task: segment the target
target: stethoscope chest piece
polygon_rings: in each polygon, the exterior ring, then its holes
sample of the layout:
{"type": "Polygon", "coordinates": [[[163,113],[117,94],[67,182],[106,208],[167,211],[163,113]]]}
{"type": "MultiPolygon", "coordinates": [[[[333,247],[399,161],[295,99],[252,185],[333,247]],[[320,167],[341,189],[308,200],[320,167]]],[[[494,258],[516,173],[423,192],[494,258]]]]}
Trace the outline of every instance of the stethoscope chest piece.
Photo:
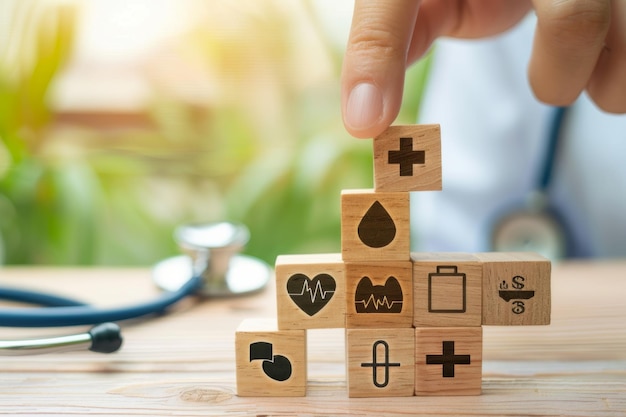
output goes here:
{"type": "Polygon", "coordinates": [[[222,297],[249,294],[260,290],[265,287],[272,275],[272,269],[264,262],[256,258],[244,255],[239,253],[249,240],[249,231],[244,225],[225,222],[202,224],[189,224],[178,227],[174,233],[175,239],[184,254],[166,259],[156,264],[153,268],[152,275],[154,283],[160,288],[166,291],[175,291],[180,288],[194,276],[201,276],[202,284],[198,291],[199,295],[214,297],[222,297]]]}
{"type": "Polygon", "coordinates": [[[567,237],[565,229],[561,221],[547,205],[545,196],[541,193],[534,193],[525,206],[510,212],[499,220],[493,229],[491,247],[495,251],[511,252],[520,251],[535,251],[553,260],[565,258],[567,252],[567,237]]]}

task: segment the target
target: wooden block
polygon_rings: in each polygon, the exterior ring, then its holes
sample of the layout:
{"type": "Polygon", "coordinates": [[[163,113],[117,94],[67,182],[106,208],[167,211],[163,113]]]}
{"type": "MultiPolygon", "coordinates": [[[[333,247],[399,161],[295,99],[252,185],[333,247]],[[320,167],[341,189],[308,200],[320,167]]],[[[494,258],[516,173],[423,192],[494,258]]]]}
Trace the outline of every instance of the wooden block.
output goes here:
{"type": "Polygon", "coordinates": [[[419,396],[424,395],[480,395],[482,382],[482,327],[464,327],[432,328],[415,328],[415,394],[419,396]]]}
{"type": "Polygon", "coordinates": [[[413,315],[412,263],[408,261],[397,261],[391,262],[345,263],[346,292],[346,328],[383,328],[412,327],[413,315]]]}
{"type": "Polygon", "coordinates": [[[409,193],[376,193],[372,190],[343,190],[341,197],[342,222],[341,226],[342,256],[344,261],[388,261],[401,260],[408,261],[410,257],[410,218],[409,193]]]}
{"type": "Polygon", "coordinates": [[[476,255],[483,263],[483,325],[546,325],[550,323],[551,309],[551,295],[550,286],[551,264],[549,260],[538,254],[530,252],[477,253],[476,255]]]}
{"type": "Polygon", "coordinates": [[[466,253],[412,253],[411,258],[413,262],[414,310],[414,318],[413,323],[415,327],[471,327],[481,326],[482,320],[482,283],[483,265],[478,258],[466,253]]]}
{"type": "Polygon", "coordinates": [[[277,330],[276,320],[256,319],[250,319],[242,322],[236,332],[235,341],[237,392],[238,396],[272,397],[305,396],[306,392],[307,366],[306,357],[306,332],[302,330],[277,330]]]}
{"type": "Polygon", "coordinates": [[[346,329],[346,345],[347,385],[349,397],[390,397],[413,396],[414,390],[414,351],[414,328],[404,329],[346,329]]]}
{"type": "Polygon", "coordinates": [[[276,281],[278,324],[278,329],[345,328],[345,291],[344,264],[341,258],[341,254],[294,255],[284,255],[278,256],[275,265],[276,281]]]}
{"type": "Polygon", "coordinates": [[[373,140],[374,156],[374,173],[375,191],[381,192],[442,190],[441,137],[439,125],[398,125],[390,127],[384,132],[373,140]]]}

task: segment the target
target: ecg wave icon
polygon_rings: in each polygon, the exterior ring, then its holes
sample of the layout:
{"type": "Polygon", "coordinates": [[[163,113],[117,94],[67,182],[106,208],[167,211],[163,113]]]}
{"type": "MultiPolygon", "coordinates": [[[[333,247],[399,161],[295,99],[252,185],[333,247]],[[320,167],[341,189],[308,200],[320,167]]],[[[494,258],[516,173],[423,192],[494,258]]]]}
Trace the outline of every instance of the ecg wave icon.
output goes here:
{"type": "Polygon", "coordinates": [[[398,305],[402,306],[402,301],[389,301],[385,295],[381,298],[376,297],[372,294],[365,300],[355,301],[355,304],[361,304],[363,309],[368,309],[370,305],[376,310],[391,310],[394,306],[398,305]]]}
{"type": "Polygon", "coordinates": [[[326,306],[335,293],[336,287],[336,283],[334,279],[331,275],[323,273],[319,274],[311,278],[302,273],[298,273],[291,276],[287,282],[287,293],[294,303],[304,312],[310,316],[314,315],[326,306]]]}
{"type": "Polygon", "coordinates": [[[319,280],[315,283],[312,289],[309,281],[304,282],[300,292],[296,293],[289,293],[290,296],[303,296],[307,293],[310,298],[311,304],[317,301],[318,297],[322,300],[332,297],[335,291],[334,290],[324,290],[322,284],[323,283],[319,280]]]}
{"type": "Polygon", "coordinates": [[[357,313],[401,313],[403,304],[403,295],[401,286],[397,279],[392,276],[388,277],[384,285],[374,285],[369,277],[366,276],[361,278],[357,286],[355,294],[355,308],[357,313]]]}

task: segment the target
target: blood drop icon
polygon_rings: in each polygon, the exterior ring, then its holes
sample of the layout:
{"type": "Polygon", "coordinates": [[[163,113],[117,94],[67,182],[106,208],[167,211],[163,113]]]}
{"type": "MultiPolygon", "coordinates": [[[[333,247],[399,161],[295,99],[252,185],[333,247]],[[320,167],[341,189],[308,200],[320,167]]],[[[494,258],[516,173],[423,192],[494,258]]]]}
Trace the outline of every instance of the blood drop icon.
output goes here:
{"type": "Polygon", "coordinates": [[[381,248],[386,246],[394,240],[396,233],[396,227],[394,221],[386,210],[379,201],[375,201],[365,214],[361,220],[358,227],[358,233],[359,237],[364,244],[373,248],[381,248]]]}

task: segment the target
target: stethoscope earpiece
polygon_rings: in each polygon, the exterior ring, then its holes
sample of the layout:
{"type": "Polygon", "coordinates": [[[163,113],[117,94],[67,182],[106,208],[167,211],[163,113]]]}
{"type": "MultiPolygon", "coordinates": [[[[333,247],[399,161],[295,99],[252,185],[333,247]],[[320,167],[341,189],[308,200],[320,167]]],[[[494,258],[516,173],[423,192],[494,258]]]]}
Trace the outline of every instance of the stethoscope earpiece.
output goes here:
{"type": "Polygon", "coordinates": [[[93,327],[88,331],[83,333],[70,335],[36,339],[9,341],[0,341],[0,355],[5,356],[15,356],[50,353],[67,352],[87,349],[94,352],[101,353],[112,353],[118,350],[121,346],[123,341],[120,327],[114,323],[103,323],[93,327]]]}

